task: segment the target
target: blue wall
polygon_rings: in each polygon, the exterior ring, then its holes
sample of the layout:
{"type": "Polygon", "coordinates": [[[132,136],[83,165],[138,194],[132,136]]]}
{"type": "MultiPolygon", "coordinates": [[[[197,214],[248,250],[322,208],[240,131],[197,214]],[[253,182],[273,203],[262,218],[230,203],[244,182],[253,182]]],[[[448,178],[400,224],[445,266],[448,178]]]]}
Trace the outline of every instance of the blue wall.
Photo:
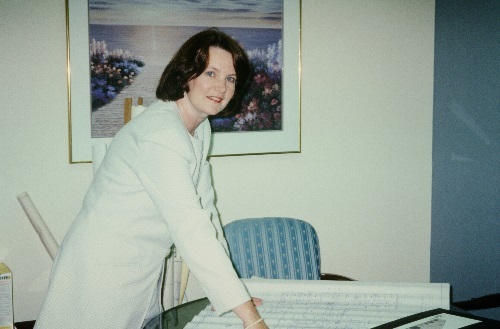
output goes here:
{"type": "MultiPolygon", "coordinates": [[[[500,130],[500,50],[500,0],[436,0],[434,117],[433,138],[433,186],[432,211],[431,282],[449,282],[452,286],[453,301],[459,301],[500,292],[500,152],[499,148],[500,130]]],[[[500,308],[472,312],[475,314],[500,320],[500,308]]]]}

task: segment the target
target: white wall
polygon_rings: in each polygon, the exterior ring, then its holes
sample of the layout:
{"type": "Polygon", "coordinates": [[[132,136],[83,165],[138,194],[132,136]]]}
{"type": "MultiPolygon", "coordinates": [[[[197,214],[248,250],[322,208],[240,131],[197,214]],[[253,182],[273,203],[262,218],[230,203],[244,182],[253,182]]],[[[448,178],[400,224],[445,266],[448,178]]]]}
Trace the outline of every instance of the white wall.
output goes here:
{"type": "MultiPolygon", "coordinates": [[[[224,223],[243,217],[276,215],[297,217],[310,221],[318,230],[321,243],[323,271],[340,273],[362,280],[401,281],[429,281],[433,69],[434,1],[379,0],[375,1],[303,0],[302,8],[302,154],[227,157],[211,159],[219,209],[224,223]]],[[[0,0],[0,106],[3,117],[1,121],[0,257],[13,271],[16,322],[36,318],[47,287],[51,261],[16,199],[19,192],[28,191],[57,240],[61,241],[79,207],[92,176],[91,164],[68,164],[68,153],[66,57],[64,0],[18,1],[0,0]]]]}

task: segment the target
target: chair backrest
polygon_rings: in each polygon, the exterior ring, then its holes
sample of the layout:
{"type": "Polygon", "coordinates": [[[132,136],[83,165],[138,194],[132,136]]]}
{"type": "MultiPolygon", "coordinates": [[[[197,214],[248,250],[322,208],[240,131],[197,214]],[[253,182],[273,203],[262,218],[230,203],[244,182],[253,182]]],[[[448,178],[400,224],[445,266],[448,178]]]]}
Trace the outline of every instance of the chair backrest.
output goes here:
{"type": "Polygon", "coordinates": [[[267,217],[265,218],[253,218],[236,220],[224,226],[224,232],[229,248],[233,264],[240,278],[248,278],[255,276],[269,279],[320,280],[320,248],[316,231],[310,224],[302,220],[290,218],[267,217]]]}

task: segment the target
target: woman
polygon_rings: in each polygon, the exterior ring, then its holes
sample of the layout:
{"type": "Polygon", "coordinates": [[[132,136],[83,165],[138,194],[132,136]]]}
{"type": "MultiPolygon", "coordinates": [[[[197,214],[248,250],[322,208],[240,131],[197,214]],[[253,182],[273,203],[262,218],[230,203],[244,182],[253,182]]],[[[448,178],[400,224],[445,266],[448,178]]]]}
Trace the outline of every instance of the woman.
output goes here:
{"type": "Polygon", "coordinates": [[[232,310],[242,319],[244,328],[266,328],[245,288],[233,269],[215,205],[209,165],[206,159],[210,143],[210,128],[207,117],[234,108],[238,104],[250,74],[250,65],[243,49],[230,37],[213,28],[196,34],[184,43],[163,72],[156,94],[159,100],[121,129],[112,141],[87,193],[80,212],[63,240],[53,266],[48,293],[35,327],[43,329],[92,328],[140,328],[153,316],[159,313],[164,258],[173,243],[196,278],[219,314],[232,310]]]}

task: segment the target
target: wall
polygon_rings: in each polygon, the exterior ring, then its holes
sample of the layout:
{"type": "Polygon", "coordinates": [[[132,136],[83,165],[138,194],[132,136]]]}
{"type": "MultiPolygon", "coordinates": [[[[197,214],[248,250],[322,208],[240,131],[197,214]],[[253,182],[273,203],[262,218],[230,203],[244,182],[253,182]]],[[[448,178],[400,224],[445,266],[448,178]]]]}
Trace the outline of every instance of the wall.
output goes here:
{"type": "MultiPolygon", "coordinates": [[[[434,1],[384,1],[304,0],[302,6],[302,153],[296,154],[229,157],[211,159],[219,209],[224,223],[243,217],[275,215],[298,217],[310,221],[318,230],[321,243],[323,271],[340,273],[362,280],[428,282],[430,273],[430,229],[434,16],[434,1]]],[[[65,13],[63,0],[17,1],[0,0],[0,54],[1,142],[0,260],[8,264],[14,274],[15,318],[20,321],[36,318],[47,287],[51,262],[16,199],[19,192],[28,191],[57,240],[61,240],[78,210],[92,175],[91,164],[68,165],[65,13]]]]}
{"type": "MultiPolygon", "coordinates": [[[[453,300],[460,301],[500,292],[499,274],[500,270],[500,188],[499,161],[500,157],[499,110],[499,65],[500,50],[498,46],[500,23],[498,19],[500,12],[500,3],[496,1],[481,1],[480,7],[475,0],[438,0],[436,4],[435,99],[434,112],[433,173],[431,280],[451,282],[453,289],[453,300]]],[[[474,312],[478,315],[500,320],[500,308],[474,312]]]]}

